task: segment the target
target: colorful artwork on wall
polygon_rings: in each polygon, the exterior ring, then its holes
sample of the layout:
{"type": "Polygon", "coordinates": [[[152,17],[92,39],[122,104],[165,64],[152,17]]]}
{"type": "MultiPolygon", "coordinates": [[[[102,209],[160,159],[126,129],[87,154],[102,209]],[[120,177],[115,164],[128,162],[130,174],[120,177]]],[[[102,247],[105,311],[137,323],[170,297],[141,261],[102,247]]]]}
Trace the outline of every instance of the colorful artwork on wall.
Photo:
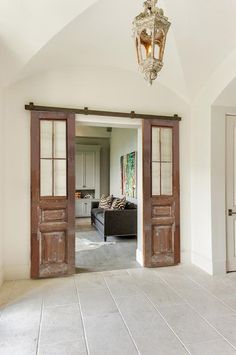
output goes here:
{"type": "Polygon", "coordinates": [[[125,155],[121,157],[120,161],[121,167],[121,194],[127,197],[137,198],[137,188],[136,184],[137,176],[137,152],[132,152],[130,153],[125,155]]]}

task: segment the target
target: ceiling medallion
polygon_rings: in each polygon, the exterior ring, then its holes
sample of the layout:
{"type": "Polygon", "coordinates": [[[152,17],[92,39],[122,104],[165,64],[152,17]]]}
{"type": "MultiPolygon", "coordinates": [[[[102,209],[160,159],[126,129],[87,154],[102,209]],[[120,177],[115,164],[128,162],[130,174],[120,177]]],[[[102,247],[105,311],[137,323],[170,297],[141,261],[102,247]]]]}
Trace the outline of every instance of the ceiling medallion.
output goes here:
{"type": "Polygon", "coordinates": [[[163,59],[164,53],[167,34],[171,24],[165,16],[163,10],[156,6],[158,0],[148,0],[144,2],[144,10],[134,19],[133,24],[133,30],[135,38],[138,62],[140,70],[144,75],[145,78],[151,86],[153,81],[157,78],[158,73],[159,73],[163,66],[163,59]]]}

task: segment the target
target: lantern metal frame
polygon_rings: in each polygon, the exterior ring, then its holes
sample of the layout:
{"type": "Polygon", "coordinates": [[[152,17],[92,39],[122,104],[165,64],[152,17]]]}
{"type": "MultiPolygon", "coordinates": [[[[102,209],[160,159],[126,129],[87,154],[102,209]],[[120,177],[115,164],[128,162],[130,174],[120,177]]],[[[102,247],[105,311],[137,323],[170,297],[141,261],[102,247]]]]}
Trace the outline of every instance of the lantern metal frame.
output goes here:
{"type": "Polygon", "coordinates": [[[159,73],[163,66],[163,60],[166,41],[167,34],[171,24],[168,19],[164,14],[163,10],[156,6],[158,0],[148,0],[144,2],[144,11],[137,16],[135,18],[133,22],[133,29],[135,40],[137,54],[137,58],[140,70],[144,75],[145,79],[152,85],[153,80],[157,78],[158,73],[159,73]]]}

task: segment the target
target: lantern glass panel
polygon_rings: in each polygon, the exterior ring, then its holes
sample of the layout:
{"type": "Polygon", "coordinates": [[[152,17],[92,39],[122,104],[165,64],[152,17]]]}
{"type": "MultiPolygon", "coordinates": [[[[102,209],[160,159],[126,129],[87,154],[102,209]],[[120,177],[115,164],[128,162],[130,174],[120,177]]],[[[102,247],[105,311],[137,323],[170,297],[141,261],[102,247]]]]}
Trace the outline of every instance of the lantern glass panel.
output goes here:
{"type": "Polygon", "coordinates": [[[145,60],[147,58],[147,54],[145,46],[142,44],[141,45],[141,56],[142,56],[141,60],[145,60]]]}

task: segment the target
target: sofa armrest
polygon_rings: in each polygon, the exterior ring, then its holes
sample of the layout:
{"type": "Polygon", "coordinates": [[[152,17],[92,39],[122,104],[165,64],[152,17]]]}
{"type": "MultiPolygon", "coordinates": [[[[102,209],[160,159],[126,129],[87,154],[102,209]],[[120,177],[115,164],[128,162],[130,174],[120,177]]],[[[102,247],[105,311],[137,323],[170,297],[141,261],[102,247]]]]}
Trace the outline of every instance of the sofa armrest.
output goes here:
{"type": "Polygon", "coordinates": [[[113,236],[126,235],[136,235],[137,233],[137,209],[127,209],[123,210],[105,210],[104,213],[104,233],[106,236],[110,236],[115,235],[113,236]]]}
{"type": "Polygon", "coordinates": [[[99,201],[92,201],[91,204],[91,209],[96,208],[100,207],[99,206],[99,201]]]}

